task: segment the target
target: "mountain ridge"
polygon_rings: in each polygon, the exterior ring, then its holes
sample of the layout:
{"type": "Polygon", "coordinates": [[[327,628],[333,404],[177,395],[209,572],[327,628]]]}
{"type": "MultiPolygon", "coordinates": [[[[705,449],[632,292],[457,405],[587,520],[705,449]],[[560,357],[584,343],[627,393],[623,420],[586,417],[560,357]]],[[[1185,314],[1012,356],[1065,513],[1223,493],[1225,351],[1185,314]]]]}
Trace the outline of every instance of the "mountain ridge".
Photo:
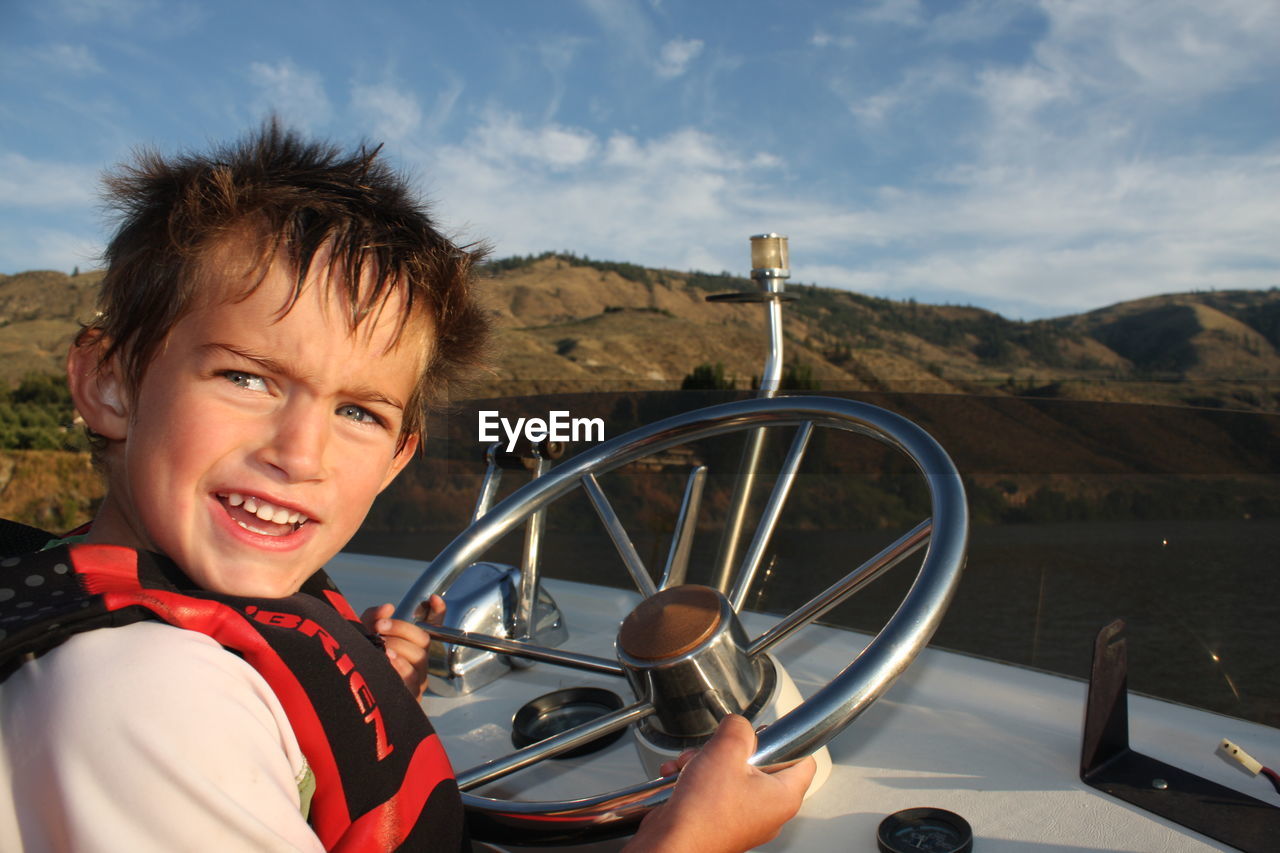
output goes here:
{"type": "MultiPolygon", "coordinates": [[[[1082,313],[1034,321],[1011,320],[983,308],[892,300],[809,284],[790,284],[787,290],[798,298],[784,306],[785,360],[808,387],[845,391],[908,391],[1049,396],[1280,411],[1280,290],[1176,293],[1131,300],[1082,313]]],[[[528,393],[675,388],[699,365],[721,365],[726,378],[745,389],[759,372],[765,355],[765,313],[761,305],[706,302],[708,294],[758,289],[752,280],[732,275],[662,270],[559,253],[496,260],[485,267],[478,289],[497,323],[495,366],[471,386],[468,396],[485,397],[528,393]]],[[[26,373],[60,373],[64,351],[79,323],[91,317],[100,270],[69,276],[55,271],[39,270],[0,276],[0,377],[11,386],[26,373]]]]}

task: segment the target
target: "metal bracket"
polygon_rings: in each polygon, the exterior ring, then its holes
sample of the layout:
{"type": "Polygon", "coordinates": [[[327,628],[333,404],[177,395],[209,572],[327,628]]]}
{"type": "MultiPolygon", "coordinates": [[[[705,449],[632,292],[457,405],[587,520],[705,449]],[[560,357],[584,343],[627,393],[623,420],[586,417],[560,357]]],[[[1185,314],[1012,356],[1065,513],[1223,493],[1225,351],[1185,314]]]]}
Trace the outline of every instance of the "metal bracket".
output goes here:
{"type": "Polygon", "coordinates": [[[1149,812],[1249,853],[1274,852],[1280,833],[1280,808],[1130,749],[1127,704],[1127,646],[1123,634],[1125,623],[1119,619],[1102,629],[1096,639],[1088,694],[1079,777],[1088,785],[1149,812]]]}
{"type": "MultiPolygon", "coordinates": [[[[443,595],[447,604],[444,627],[461,631],[524,641],[543,646],[559,646],[569,637],[560,610],[549,593],[539,586],[534,600],[529,628],[525,635],[515,636],[510,633],[513,611],[517,607],[522,573],[514,567],[488,562],[471,564],[443,595]]],[[[515,669],[530,666],[528,661],[487,650],[434,640],[429,647],[429,688],[438,695],[453,696],[468,694],[515,669]]]]}
{"type": "Polygon", "coordinates": [[[791,293],[772,291],[748,291],[744,292],[736,292],[715,294],[705,297],[705,301],[710,302],[743,303],[756,303],[776,301],[786,302],[798,300],[798,296],[791,293]]]}

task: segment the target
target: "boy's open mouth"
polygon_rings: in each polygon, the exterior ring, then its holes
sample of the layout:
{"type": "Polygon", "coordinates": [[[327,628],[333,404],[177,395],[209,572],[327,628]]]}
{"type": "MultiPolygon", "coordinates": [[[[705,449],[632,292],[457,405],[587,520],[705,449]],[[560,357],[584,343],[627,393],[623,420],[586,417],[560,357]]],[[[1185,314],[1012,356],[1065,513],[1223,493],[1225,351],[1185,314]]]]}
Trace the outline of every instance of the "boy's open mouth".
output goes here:
{"type": "Polygon", "coordinates": [[[308,516],[298,511],[275,505],[255,496],[246,496],[235,492],[216,495],[233,520],[241,527],[255,533],[271,536],[285,536],[297,530],[309,520],[308,516]]]}

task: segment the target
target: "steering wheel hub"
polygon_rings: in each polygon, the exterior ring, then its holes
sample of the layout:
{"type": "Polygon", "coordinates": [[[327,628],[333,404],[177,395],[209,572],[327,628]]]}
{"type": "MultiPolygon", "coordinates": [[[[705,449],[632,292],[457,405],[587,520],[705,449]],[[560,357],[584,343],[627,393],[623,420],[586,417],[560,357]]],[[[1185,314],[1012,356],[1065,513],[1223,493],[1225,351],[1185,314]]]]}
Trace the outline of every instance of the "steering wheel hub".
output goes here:
{"type": "Polygon", "coordinates": [[[638,699],[653,702],[656,712],[640,724],[642,728],[676,739],[698,739],[711,735],[721,717],[731,713],[749,715],[760,706],[765,681],[763,664],[748,656],[749,639],[730,603],[719,591],[706,586],[687,585],[665,589],[642,601],[624,620],[618,634],[618,658],[638,699]]]}

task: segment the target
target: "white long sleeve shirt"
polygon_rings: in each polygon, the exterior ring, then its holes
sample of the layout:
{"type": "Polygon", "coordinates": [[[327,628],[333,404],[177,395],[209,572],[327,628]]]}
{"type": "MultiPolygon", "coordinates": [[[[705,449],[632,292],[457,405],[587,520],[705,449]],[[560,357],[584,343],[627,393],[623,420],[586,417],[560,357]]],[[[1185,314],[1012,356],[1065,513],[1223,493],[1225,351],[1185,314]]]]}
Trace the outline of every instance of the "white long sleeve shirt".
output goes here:
{"type": "Polygon", "coordinates": [[[323,851],[303,816],[299,783],[310,773],[284,711],[268,684],[252,667],[207,636],[155,621],[77,634],[52,651],[24,665],[0,686],[0,851],[115,851],[170,853],[177,851],[323,851]]]}

